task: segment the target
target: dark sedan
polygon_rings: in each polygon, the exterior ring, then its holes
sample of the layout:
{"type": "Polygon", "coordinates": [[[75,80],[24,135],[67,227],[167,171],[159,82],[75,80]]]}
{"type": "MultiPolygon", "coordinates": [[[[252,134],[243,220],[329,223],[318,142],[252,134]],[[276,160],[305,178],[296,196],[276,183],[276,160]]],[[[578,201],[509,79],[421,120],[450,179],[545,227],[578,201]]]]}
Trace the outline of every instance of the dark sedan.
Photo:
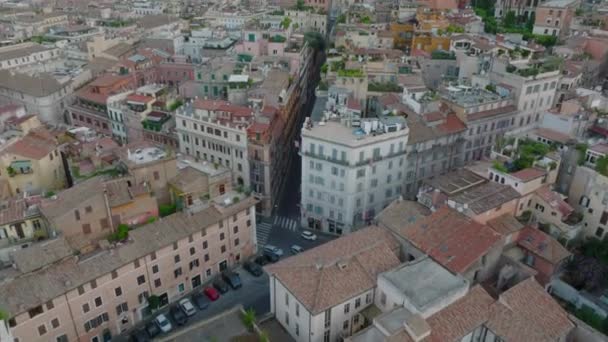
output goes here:
{"type": "Polygon", "coordinates": [[[219,277],[214,280],[212,286],[216,289],[222,294],[224,294],[229,291],[229,286],[219,277]]]}
{"type": "Polygon", "coordinates": [[[171,308],[170,313],[171,316],[174,321],[180,326],[186,324],[187,320],[188,320],[186,314],[177,306],[175,306],[171,308]]]}
{"type": "Polygon", "coordinates": [[[210,304],[210,300],[206,297],[201,294],[202,293],[198,293],[194,295],[193,294],[192,299],[193,303],[196,305],[199,310],[204,310],[208,308],[210,304]]]}
{"type": "Polygon", "coordinates": [[[261,276],[263,273],[261,266],[253,262],[249,261],[244,264],[244,269],[254,276],[257,277],[261,276]]]}

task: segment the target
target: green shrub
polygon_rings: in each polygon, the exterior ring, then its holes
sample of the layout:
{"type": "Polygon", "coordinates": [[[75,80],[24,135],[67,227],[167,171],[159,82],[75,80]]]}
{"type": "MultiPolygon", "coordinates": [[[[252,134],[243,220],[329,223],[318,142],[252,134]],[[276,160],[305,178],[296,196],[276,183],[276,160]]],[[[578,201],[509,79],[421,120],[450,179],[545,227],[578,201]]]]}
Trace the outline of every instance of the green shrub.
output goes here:
{"type": "Polygon", "coordinates": [[[158,296],[154,295],[150,295],[147,299],[148,305],[148,307],[152,310],[158,309],[160,305],[160,299],[158,296]]]}
{"type": "Polygon", "coordinates": [[[493,164],[493,168],[497,170],[498,171],[505,173],[508,173],[508,170],[505,165],[497,161],[494,161],[493,164]]]}
{"type": "Polygon", "coordinates": [[[128,238],[129,226],[125,224],[119,224],[116,231],[109,236],[108,239],[111,242],[117,242],[126,240],[128,238]]]}
{"type": "Polygon", "coordinates": [[[159,205],[159,215],[160,217],[164,217],[175,213],[176,211],[176,204],[163,204],[159,205]]]}

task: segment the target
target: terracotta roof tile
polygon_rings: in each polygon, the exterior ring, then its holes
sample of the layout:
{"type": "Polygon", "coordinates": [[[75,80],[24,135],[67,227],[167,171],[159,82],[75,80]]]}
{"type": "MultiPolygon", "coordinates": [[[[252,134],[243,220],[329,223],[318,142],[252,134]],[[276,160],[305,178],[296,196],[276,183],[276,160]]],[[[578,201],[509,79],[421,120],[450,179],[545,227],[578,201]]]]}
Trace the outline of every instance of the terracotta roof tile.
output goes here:
{"type": "Polygon", "coordinates": [[[517,242],[519,246],[539,256],[553,264],[557,264],[569,257],[571,253],[557,241],[557,240],[538,229],[528,226],[522,229],[518,236],[517,242]]]}
{"type": "Polygon", "coordinates": [[[58,145],[56,141],[49,132],[43,129],[38,129],[31,131],[26,135],[6,148],[5,152],[32,159],[39,160],[49,155],[52,151],[56,149],[58,145]]]}
{"type": "Polygon", "coordinates": [[[486,254],[500,239],[500,235],[495,232],[488,227],[474,221],[468,217],[448,207],[443,207],[430,215],[419,220],[413,224],[404,226],[399,233],[416,247],[429,255],[439,263],[451,271],[457,273],[465,272],[472,264],[486,254]]]}
{"type": "Polygon", "coordinates": [[[528,278],[501,294],[499,300],[492,307],[490,319],[485,325],[505,341],[533,341],[538,342],[559,340],[564,337],[574,328],[574,324],[570,321],[566,312],[543,288],[534,278],[528,278]]]}
{"type": "Polygon", "coordinates": [[[398,243],[388,230],[379,227],[371,226],[286,259],[265,268],[269,274],[273,275],[290,290],[295,297],[310,311],[316,314],[345,301],[376,286],[377,275],[399,265],[398,252],[398,243]]]}
{"type": "Polygon", "coordinates": [[[527,182],[546,175],[547,174],[545,170],[537,168],[532,167],[524,169],[511,174],[511,176],[512,176],[519,179],[524,182],[527,182]]]}
{"type": "Polygon", "coordinates": [[[551,190],[550,185],[545,185],[535,191],[535,194],[541,198],[544,201],[550,205],[553,209],[557,210],[561,213],[563,218],[565,218],[574,212],[574,208],[564,200],[560,194],[555,191],[551,190]]]}

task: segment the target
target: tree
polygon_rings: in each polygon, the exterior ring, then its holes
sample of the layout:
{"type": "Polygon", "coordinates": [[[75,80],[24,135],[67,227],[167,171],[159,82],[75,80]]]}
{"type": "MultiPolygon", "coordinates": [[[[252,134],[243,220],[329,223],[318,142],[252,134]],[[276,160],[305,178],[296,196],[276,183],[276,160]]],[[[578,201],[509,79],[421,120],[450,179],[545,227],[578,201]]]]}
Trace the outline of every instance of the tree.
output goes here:
{"type": "Polygon", "coordinates": [[[307,42],[310,47],[317,51],[323,51],[326,49],[326,45],[325,38],[319,32],[313,31],[309,31],[304,34],[304,41],[307,42]]]}
{"type": "Polygon", "coordinates": [[[288,17],[284,17],[284,18],[281,23],[281,27],[284,29],[288,29],[290,27],[292,20],[288,17]]]}
{"type": "Polygon", "coordinates": [[[346,23],[346,15],[344,14],[340,14],[337,19],[337,23],[339,24],[342,23],[346,23]]]}
{"type": "Polygon", "coordinates": [[[251,331],[252,331],[255,323],[256,318],[256,314],[253,308],[249,308],[243,313],[242,320],[246,327],[251,331]]]}
{"type": "Polygon", "coordinates": [[[154,295],[150,295],[147,300],[149,308],[152,310],[155,310],[159,308],[160,304],[160,299],[158,296],[154,295]]]}
{"type": "Polygon", "coordinates": [[[306,8],[304,0],[297,0],[295,8],[298,10],[304,10],[306,8]]]}
{"type": "Polygon", "coordinates": [[[514,11],[508,11],[503,20],[503,26],[506,28],[512,28],[516,27],[517,23],[517,18],[514,11]]]}

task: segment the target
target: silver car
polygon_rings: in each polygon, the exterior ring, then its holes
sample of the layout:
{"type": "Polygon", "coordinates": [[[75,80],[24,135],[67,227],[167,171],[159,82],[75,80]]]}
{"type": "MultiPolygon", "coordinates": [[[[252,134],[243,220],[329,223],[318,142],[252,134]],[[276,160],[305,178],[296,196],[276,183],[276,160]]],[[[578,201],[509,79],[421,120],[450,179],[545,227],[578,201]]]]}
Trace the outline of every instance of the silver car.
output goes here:
{"type": "Polygon", "coordinates": [[[179,305],[181,309],[188,317],[192,316],[196,314],[196,310],[194,306],[191,301],[187,298],[186,298],[179,300],[179,305]]]}

